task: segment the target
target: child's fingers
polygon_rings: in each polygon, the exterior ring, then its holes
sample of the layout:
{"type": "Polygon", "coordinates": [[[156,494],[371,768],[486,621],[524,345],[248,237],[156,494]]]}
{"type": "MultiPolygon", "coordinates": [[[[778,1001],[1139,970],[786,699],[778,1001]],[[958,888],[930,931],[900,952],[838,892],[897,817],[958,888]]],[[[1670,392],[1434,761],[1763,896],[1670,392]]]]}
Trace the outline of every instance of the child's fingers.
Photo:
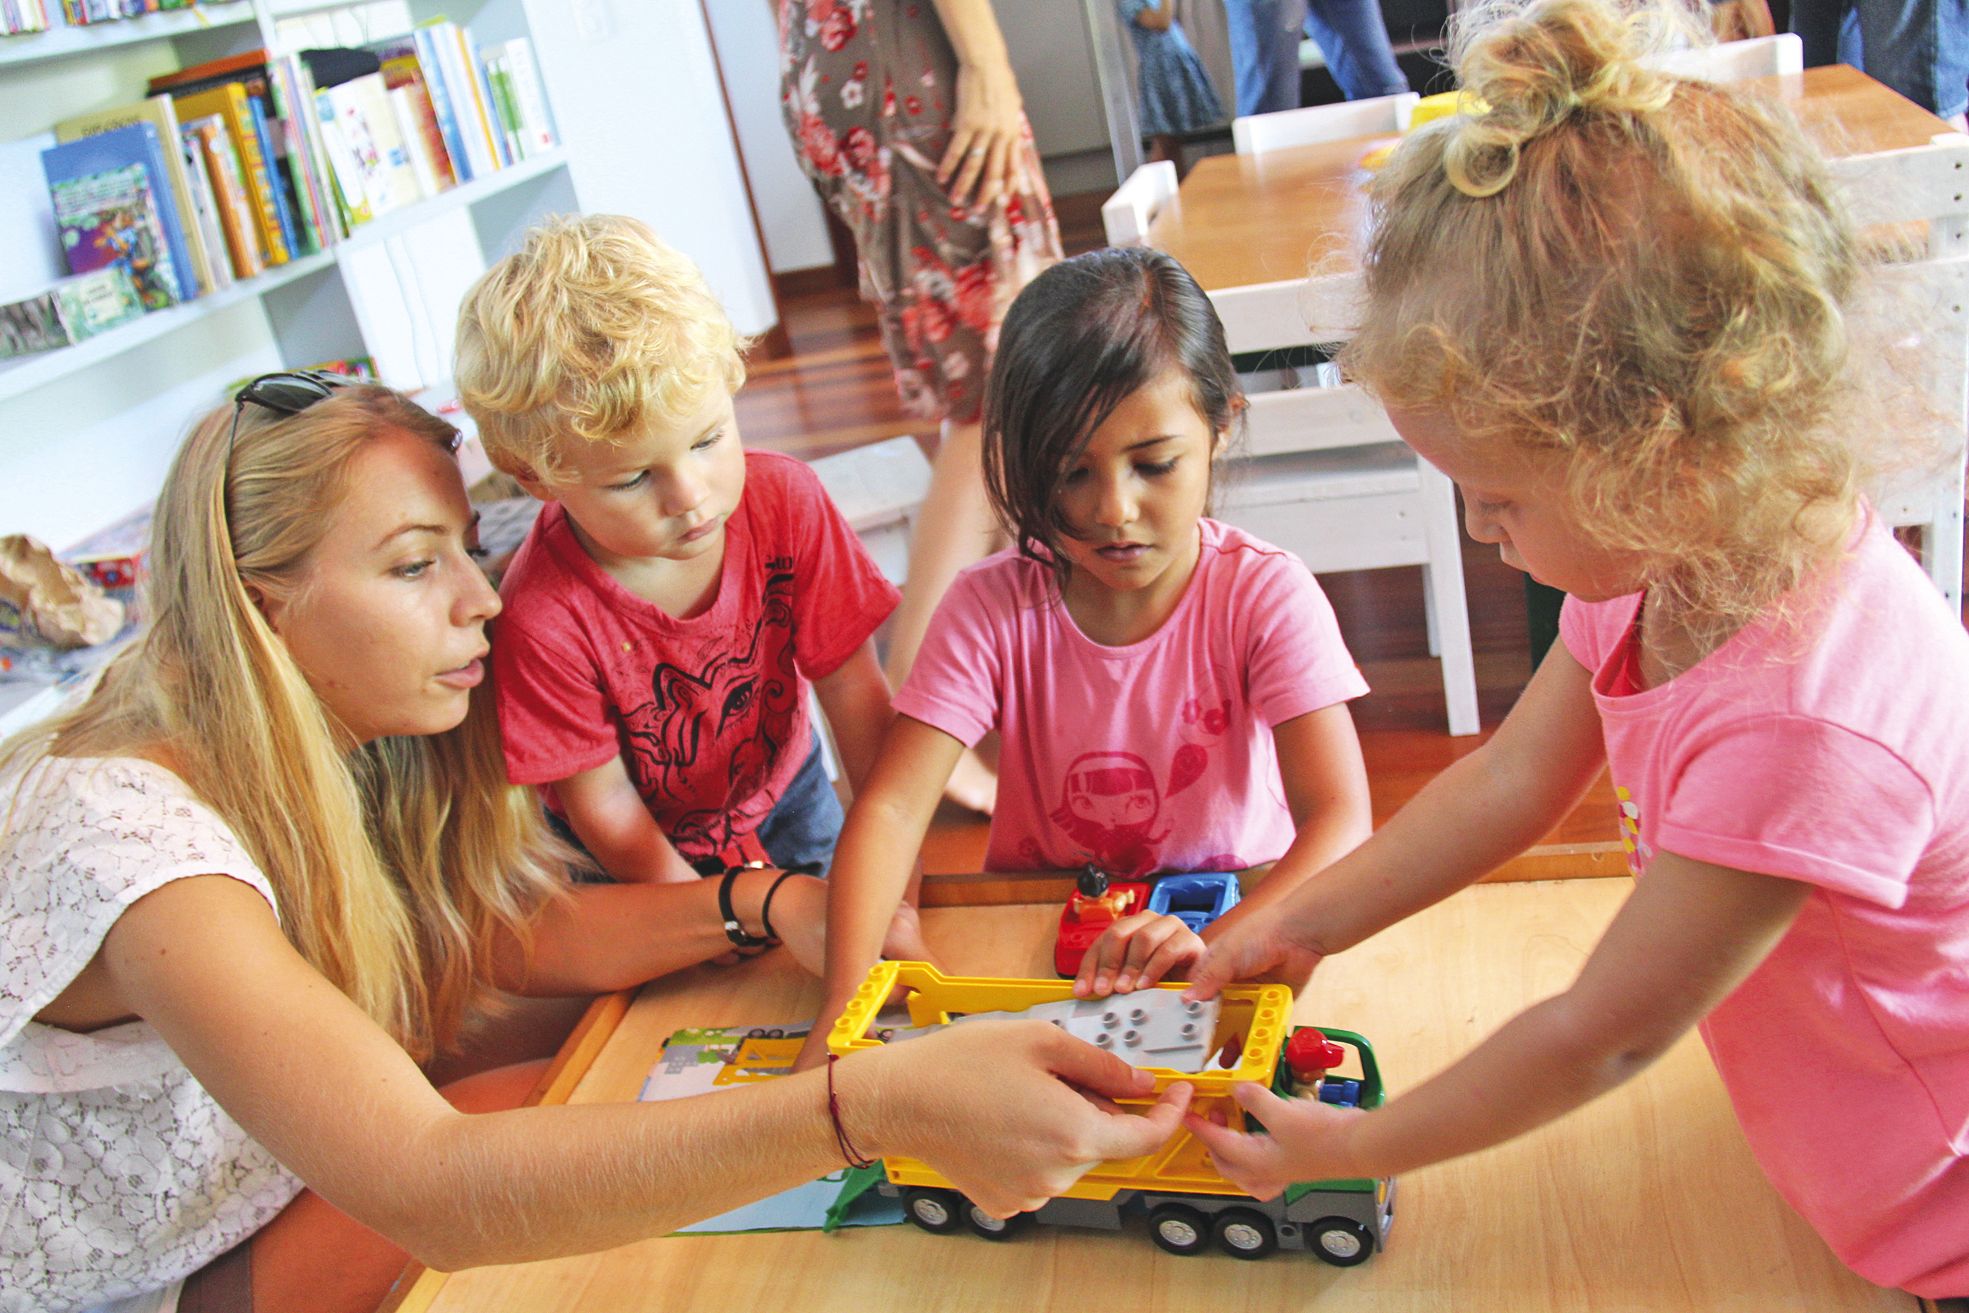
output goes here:
{"type": "Polygon", "coordinates": [[[1197,959],[1207,949],[1200,937],[1184,927],[1165,938],[1144,964],[1135,982],[1137,987],[1146,988],[1160,983],[1174,970],[1197,959]]]}

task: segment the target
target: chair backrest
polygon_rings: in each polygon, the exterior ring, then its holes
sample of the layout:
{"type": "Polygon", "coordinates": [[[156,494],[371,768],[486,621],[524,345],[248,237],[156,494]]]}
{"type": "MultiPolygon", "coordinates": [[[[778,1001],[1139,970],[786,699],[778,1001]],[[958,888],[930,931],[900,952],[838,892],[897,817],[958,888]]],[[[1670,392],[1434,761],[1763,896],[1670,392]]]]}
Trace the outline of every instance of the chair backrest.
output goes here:
{"type": "Polygon", "coordinates": [[[1969,253],[1969,136],[1950,132],[1937,134],[1924,146],[1849,156],[1828,162],[1841,198],[1855,222],[1861,225],[1920,222],[1928,223],[1928,257],[1937,259],[1969,253]]]}
{"type": "Polygon", "coordinates": [[[1727,82],[1759,77],[1803,73],[1802,42],[1797,34],[1784,33],[1778,35],[1727,42],[1705,47],[1675,51],[1650,61],[1658,68],[1684,77],[1713,82],[1727,82]]]}
{"type": "Polygon", "coordinates": [[[1233,139],[1237,153],[1246,154],[1352,138],[1395,134],[1406,130],[1419,96],[1413,92],[1394,95],[1237,118],[1233,123],[1233,139]]]}
{"type": "Polygon", "coordinates": [[[1106,240],[1111,246],[1146,245],[1150,225],[1163,206],[1177,195],[1178,181],[1175,166],[1171,161],[1158,161],[1140,165],[1102,206],[1102,218],[1106,240]]]}

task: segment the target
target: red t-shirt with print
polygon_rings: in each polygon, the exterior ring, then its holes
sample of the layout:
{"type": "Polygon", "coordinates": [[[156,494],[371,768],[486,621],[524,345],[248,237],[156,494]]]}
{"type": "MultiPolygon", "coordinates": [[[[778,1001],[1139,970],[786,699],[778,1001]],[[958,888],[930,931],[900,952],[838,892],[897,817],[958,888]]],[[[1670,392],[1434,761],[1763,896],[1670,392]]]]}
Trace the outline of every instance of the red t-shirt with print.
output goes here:
{"type": "MultiPolygon", "coordinates": [[[[493,666],[507,771],[514,783],[549,785],[621,757],[648,810],[688,861],[716,855],[758,828],[800,768],[809,750],[808,684],[834,671],[862,645],[899,600],[808,466],[781,454],[747,451],[745,492],[728,523],[717,595],[702,613],[682,620],[630,592],[586,556],[560,503],[548,503],[512,562],[501,589],[505,610],[494,623],[493,666]]],[[[550,807],[561,810],[550,786],[544,790],[550,807]]]]}

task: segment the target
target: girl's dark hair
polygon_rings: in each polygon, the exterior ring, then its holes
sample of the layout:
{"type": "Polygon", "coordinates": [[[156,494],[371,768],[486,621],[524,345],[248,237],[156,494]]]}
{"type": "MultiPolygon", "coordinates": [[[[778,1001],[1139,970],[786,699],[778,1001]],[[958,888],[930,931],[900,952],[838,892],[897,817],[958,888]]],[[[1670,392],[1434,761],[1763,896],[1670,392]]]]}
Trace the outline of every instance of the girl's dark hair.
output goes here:
{"type": "Polygon", "coordinates": [[[1072,533],[1059,509],[1059,491],[1093,434],[1123,400],[1173,368],[1191,382],[1196,409],[1214,434],[1229,430],[1244,401],[1219,318],[1201,287],[1177,261],[1156,250],[1130,247],[1095,250],[1056,264],[1035,278],[1011,304],[1003,323],[986,391],[983,427],[983,462],[989,499],[1025,557],[1046,562],[1064,582],[1066,563],[1059,544],[1072,533]]]}

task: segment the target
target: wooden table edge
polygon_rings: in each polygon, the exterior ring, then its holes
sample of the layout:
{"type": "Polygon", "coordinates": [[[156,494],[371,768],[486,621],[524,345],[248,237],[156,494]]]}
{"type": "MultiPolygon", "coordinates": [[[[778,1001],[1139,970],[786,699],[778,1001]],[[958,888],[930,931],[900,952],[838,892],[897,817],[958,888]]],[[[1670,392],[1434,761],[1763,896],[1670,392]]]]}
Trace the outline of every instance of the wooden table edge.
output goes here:
{"type": "MultiPolygon", "coordinates": [[[[638,991],[633,988],[599,996],[593,1000],[536,1085],[523,1102],[523,1106],[564,1105],[626,1015],[638,991]]],[[[411,1261],[375,1313],[426,1313],[450,1275],[411,1261]]]]}

